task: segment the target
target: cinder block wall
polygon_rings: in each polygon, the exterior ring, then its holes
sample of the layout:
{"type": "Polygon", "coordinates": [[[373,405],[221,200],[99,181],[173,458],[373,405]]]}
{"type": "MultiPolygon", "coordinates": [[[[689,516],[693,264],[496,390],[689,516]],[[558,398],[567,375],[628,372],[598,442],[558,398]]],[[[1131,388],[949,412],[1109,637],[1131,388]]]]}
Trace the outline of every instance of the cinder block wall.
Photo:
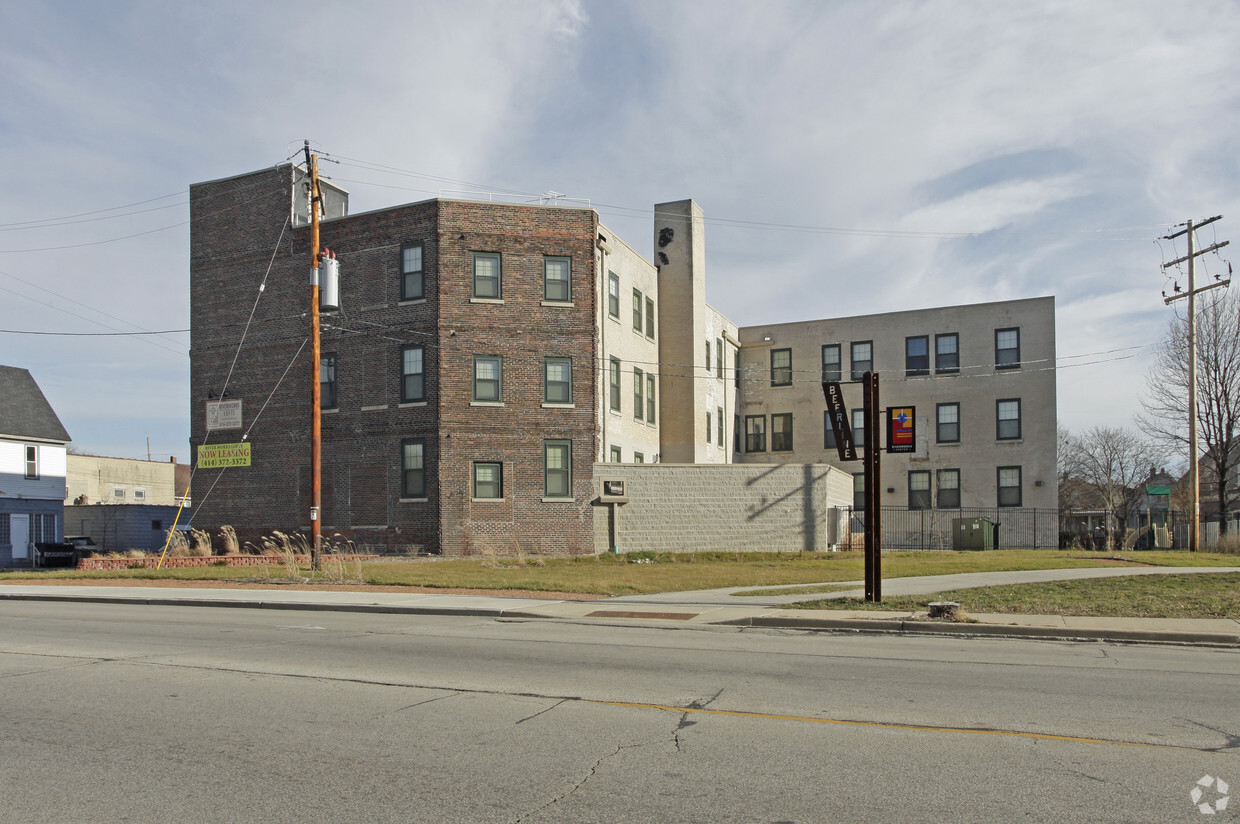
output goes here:
{"type": "MultiPolygon", "coordinates": [[[[851,475],[823,464],[783,464],[775,465],[597,464],[594,469],[598,495],[603,479],[623,479],[629,503],[614,506],[616,543],[620,552],[767,551],[773,552],[822,551],[830,548],[829,507],[849,505],[852,497],[851,475]]],[[[596,501],[595,531],[597,552],[609,552],[609,506],[596,501]]]]}

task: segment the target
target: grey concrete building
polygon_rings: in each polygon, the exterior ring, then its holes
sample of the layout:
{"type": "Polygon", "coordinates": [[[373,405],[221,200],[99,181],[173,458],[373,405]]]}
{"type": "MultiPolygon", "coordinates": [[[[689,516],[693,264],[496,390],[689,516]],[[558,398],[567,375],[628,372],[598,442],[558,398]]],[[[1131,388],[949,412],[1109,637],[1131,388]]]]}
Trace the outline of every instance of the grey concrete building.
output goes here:
{"type": "MultiPolygon", "coordinates": [[[[739,460],[746,462],[828,463],[859,474],[862,464],[841,462],[827,421],[821,381],[842,380],[854,427],[862,426],[860,384],[852,384],[867,370],[879,372],[881,407],[915,407],[916,438],[913,452],[883,456],[882,505],[926,509],[953,509],[983,507],[1056,508],[1056,390],[1054,298],[1029,299],[747,327],[741,327],[740,403],[737,412],[739,460]]],[[[855,434],[862,441],[873,436],[863,430],[855,434]]]]}

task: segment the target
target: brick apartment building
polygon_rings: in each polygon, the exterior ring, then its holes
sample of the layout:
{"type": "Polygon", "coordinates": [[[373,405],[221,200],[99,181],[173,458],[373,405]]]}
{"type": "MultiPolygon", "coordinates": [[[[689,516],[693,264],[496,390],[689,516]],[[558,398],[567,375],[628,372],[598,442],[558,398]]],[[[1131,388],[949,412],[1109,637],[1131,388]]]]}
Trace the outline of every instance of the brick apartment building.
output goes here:
{"type": "MultiPolygon", "coordinates": [[[[729,459],[724,434],[712,434],[708,451],[700,446],[705,419],[730,420],[735,396],[722,375],[708,382],[692,368],[660,370],[659,363],[694,364],[699,339],[711,341],[720,364],[736,350],[736,328],[704,304],[700,211],[688,201],[659,206],[664,275],[601,225],[593,209],[437,199],[349,216],[347,192],[324,182],[325,217],[320,240],[340,262],[340,311],[322,318],[322,531],[365,546],[464,554],[483,552],[593,553],[596,461],[654,462],[669,451],[690,462],[729,459]]],[[[198,470],[195,527],[233,525],[243,540],[309,526],[309,224],[304,172],[295,165],[284,166],[191,186],[192,445],[249,442],[253,454],[250,467],[198,470]],[[241,401],[240,428],[207,431],[207,404],[241,401]]]]}
{"type": "MultiPolygon", "coordinates": [[[[917,406],[918,451],[886,462],[884,505],[947,509],[990,506],[1055,507],[1054,316],[1051,298],[741,328],[705,303],[704,215],[690,200],[655,205],[652,263],[613,234],[590,208],[434,199],[350,216],[347,192],[325,181],[321,241],[340,263],[340,310],[322,317],[322,534],[386,551],[584,553],[596,552],[606,508],[597,505],[602,464],[794,463],[839,465],[824,425],[820,379],[840,371],[845,382],[866,361],[884,375],[883,403],[917,406]]],[[[194,526],[212,530],[231,524],[245,542],[279,531],[308,531],[310,503],[310,237],[306,174],[294,164],[191,186],[191,446],[248,442],[253,456],[246,468],[196,470],[194,526]],[[233,416],[208,432],[208,407],[231,403],[233,416]]]]}

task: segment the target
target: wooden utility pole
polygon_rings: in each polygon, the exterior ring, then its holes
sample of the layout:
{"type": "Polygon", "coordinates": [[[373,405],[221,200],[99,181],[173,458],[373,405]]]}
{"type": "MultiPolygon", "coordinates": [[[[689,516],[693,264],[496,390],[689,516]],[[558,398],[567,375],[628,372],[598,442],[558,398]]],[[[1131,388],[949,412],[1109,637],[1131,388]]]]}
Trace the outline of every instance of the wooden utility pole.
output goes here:
{"type": "Polygon", "coordinates": [[[321,569],[321,398],[320,293],[320,232],[319,219],[322,206],[322,195],[319,183],[317,167],[317,156],[311,154],[308,139],[304,148],[310,183],[309,203],[311,224],[311,249],[312,255],[311,294],[312,387],[311,398],[311,555],[312,567],[316,570],[321,569]]]}
{"type": "Polygon", "coordinates": [[[1165,305],[1186,296],[1188,301],[1187,321],[1188,373],[1188,387],[1189,471],[1191,506],[1189,517],[1189,531],[1188,550],[1194,552],[1198,551],[1200,539],[1200,468],[1198,437],[1196,313],[1196,294],[1201,291],[1229,285],[1230,279],[1212,284],[1197,290],[1195,280],[1194,258],[1228,245],[1227,240],[1194,253],[1194,233],[1196,229],[1222,219],[1219,215],[1194,224],[1193,220],[1188,220],[1183,231],[1163,237],[1169,241],[1184,235],[1187,239],[1187,255],[1163,265],[1163,270],[1187,261],[1188,291],[1165,298],[1165,305]]]}

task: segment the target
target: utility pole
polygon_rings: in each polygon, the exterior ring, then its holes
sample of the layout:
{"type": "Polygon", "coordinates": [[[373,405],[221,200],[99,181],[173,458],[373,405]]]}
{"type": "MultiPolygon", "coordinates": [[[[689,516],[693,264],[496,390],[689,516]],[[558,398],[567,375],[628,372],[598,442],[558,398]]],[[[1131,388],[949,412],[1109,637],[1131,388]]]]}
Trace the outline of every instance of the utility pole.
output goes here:
{"type": "Polygon", "coordinates": [[[1165,297],[1165,305],[1185,297],[1188,301],[1187,335],[1188,357],[1188,390],[1190,481],[1191,509],[1189,519],[1189,536],[1188,549],[1192,552],[1198,551],[1200,538],[1200,489],[1197,394],[1196,293],[1230,284],[1230,278],[1211,284],[1200,289],[1196,289],[1194,262],[1196,257],[1226,246],[1230,242],[1224,241],[1194,253],[1194,230],[1221,219],[1219,215],[1194,224],[1193,219],[1187,220],[1185,230],[1163,237],[1169,241],[1184,235],[1187,239],[1187,255],[1163,265],[1163,271],[1182,262],[1187,262],[1188,288],[1187,293],[1165,297]]]}
{"type": "Polygon", "coordinates": [[[312,388],[311,397],[311,558],[313,570],[321,569],[321,396],[320,295],[319,263],[320,259],[320,232],[319,219],[323,204],[317,169],[317,156],[311,154],[308,139],[304,145],[307,168],[310,178],[309,204],[311,223],[311,246],[312,258],[311,291],[312,388]]]}

